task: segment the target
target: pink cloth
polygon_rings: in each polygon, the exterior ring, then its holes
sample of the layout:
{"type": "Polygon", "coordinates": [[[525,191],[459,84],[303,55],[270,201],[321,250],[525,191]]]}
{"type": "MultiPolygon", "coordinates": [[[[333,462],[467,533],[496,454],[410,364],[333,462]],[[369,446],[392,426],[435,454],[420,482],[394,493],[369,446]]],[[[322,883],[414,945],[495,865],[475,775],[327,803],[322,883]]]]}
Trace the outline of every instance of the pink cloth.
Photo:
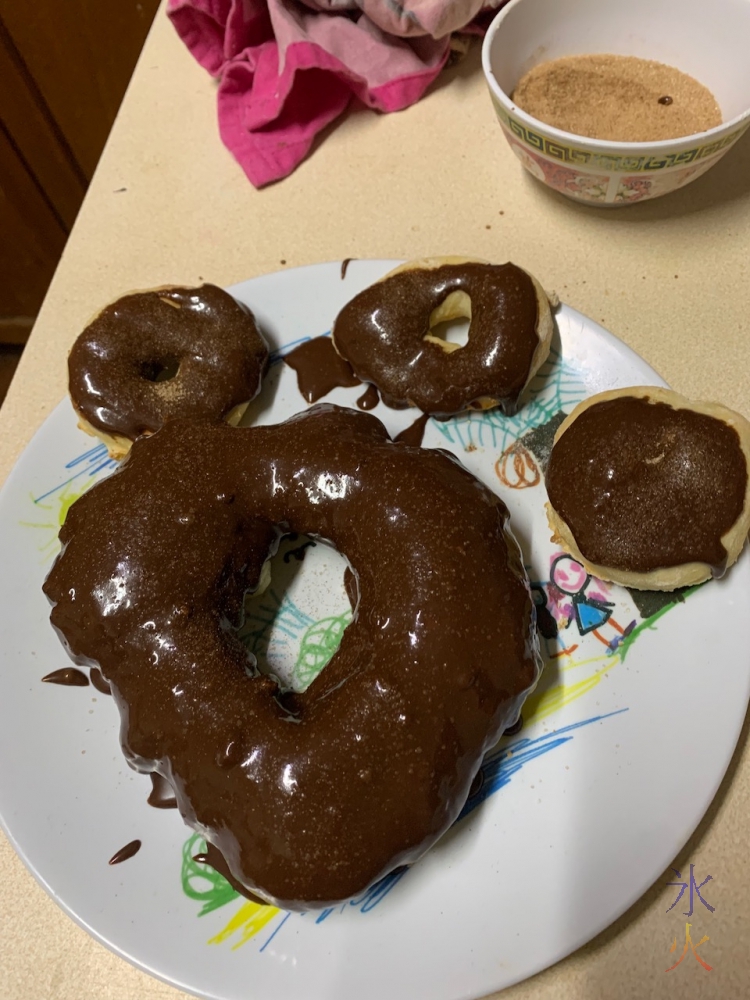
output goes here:
{"type": "MultiPolygon", "coordinates": [[[[219,80],[218,111],[220,135],[256,188],[287,176],[308,153],[316,135],[346,109],[353,96],[377,111],[398,111],[417,101],[441,70],[449,54],[451,32],[467,25],[488,4],[485,0],[302,0],[169,0],[168,14],[179,35],[200,64],[219,80]]],[[[493,6],[500,6],[503,0],[494,0],[493,6]]]]}

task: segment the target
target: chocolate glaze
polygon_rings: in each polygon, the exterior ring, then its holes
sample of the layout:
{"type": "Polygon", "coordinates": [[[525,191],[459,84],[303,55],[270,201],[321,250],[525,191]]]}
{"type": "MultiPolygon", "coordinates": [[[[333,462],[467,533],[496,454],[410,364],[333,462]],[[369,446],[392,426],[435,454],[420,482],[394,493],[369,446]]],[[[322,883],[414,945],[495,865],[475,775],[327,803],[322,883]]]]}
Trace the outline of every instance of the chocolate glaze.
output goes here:
{"type": "Polygon", "coordinates": [[[379,404],[380,400],[379,394],[376,386],[370,384],[365,392],[357,401],[358,408],[365,411],[369,411],[373,409],[379,404]]]}
{"type": "Polygon", "coordinates": [[[152,788],[146,803],[155,808],[164,809],[177,808],[177,802],[173,788],[163,776],[157,772],[150,773],[152,788]]]}
{"type": "Polygon", "coordinates": [[[109,683],[103,676],[100,670],[96,667],[92,667],[90,671],[90,676],[91,682],[95,689],[101,693],[109,695],[111,694],[111,689],[109,683]]]}
{"type": "Polygon", "coordinates": [[[309,403],[314,403],[337,387],[352,387],[360,384],[360,379],[356,377],[348,363],[336,352],[330,336],[324,335],[305,342],[283,357],[284,362],[297,373],[298,388],[304,399],[309,403]]]}
{"type": "Polygon", "coordinates": [[[94,429],[133,440],[140,435],[156,432],[167,419],[178,417],[223,418],[236,406],[252,399],[259,392],[269,353],[251,312],[220,288],[208,284],[195,289],[174,287],[128,295],[105,308],[78,337],[69,356],[69,389],[74,408],[94,429]],[[179,365],[176,375],[167,381],[154,381],[159,372],[179,365]]]}
{"type": "Polygon", "coordinates": [[[355,373],[363,380],[376,384],[386,404],[413,405],[430,414],[453,414],[469,408],[482,397],[496,398],[504,412],[514,414],[539,342],[536,330],[538,309],[535,288],[529,276],[513,264],[498,265],[468,263],[404,270],[372,285],[349,302],[337,316],[332,333],[336,348],[350,363],[355,373]],[[467,345],[448,354],[437,344],[425,340],[432,312],[454,291],[468,294],[473,305],[467,345]]]}
{"type": "Polygon", "coordinates": [[[139,839],[135,839],[127,844],[115,853],[109,860],[109,865],[116,865],[133,857],[140,850],[142,843],[139,839]]]}
{"type": "Polygon", "coordinates": [[[283,561],[288,564],[292,559],[296,559],[299,562],[303,562],[307,548],[316,547],[316,541],[312,539],[308,539],[296,547],[286,551],[283,556],[283,561]]]}
{"type": "Polygon", "coordinates": [[[423,414],[418,418],[409,426],[396,435],[395,440],[411,446],[418,447],[422,444],[425,429],[429,418],[429,414],[423,414]]]}
{"type": "Polygon", "coordinates": [[[89,685],[89,680],[82,671],[74,667],[67,667],[56,670],[42,678],[42,682],[52,683],[64,686],[70,686],[81,687],[89,685]]]}
{"type": "Polygon", "coordinates": [[[246,889],[290,909],[348,899],[399,865],[415,860],[443,834],[458,815],[482,756],[517,714],[540,668],[533,607],[518,548],[506,533],[507,511],[500,500],[445,453],[394,443],[373,415],[322,405],[278,425],[238,429],[196,421],[171,421],[156,435],[136,441],[126,464],[72,505],[61,533],[62,550],[45,584],[54,622],[77,663],[98,663],[112,684],[122,716],[122,747],[136,769],[170,774],[183,817],[206,834],[246,889]],[[332,660],[303,694],[281,691],[272,677],[260,676],[232,628],[241,622],[244,593],[256,587],[266,560],[288,530],[327,539],[347,558],[356,577],[359,606],[332,660]]]}
{"type": "Polygon", "coordinates": [[[354,258],[346,258],[342,260],[341,265],[340,273],[341,281],[345,279],[348,268],[349,265],[354,258]]]}
{"type": "Polygon", "coordinates": [[[551,505],[570,528],[581,553],[593,564],[642,573],[695,561],[708,564],[716,577],[724,572],[727,553],[720,540],[741,515],[747,483],[747,465],[736,430],[717,418],[644,398],[622,397],[592,405],[574,420],[552,448],[546,480],[551,505]]]}
{"type": "Polygon", "coordinates": [[[357,577],[348,565],[344,572],[344,588],[348,598],[352,611],[356,610],[359,594],[357,577]]]}
{"type": "Polygon", "coordinates": [[[516,735],[522,730],[523,726],[523,718],[519,715],[518,719],[512,724],[505,729],[503,735],[508,737],[516,735]]]}
{"type": "Polygon", "coordinates": [[[194,861],[209,865],[227,880],[234,890],[253,902],[263,905],[267,905],[265,900],[255,895],[234,877],[224,857],[213,844],[207,842],[206,851],[194,857],[194,861]]]}

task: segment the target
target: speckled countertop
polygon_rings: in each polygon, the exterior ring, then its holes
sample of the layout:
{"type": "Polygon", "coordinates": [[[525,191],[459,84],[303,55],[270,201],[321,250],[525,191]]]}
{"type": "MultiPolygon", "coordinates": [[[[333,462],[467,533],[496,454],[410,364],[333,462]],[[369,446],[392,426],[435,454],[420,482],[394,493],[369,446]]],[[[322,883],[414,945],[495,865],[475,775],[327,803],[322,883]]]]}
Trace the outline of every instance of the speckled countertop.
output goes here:
{"type": "MultiPolygon", "coordinates": [[[[284,267],[349,257],[390,258],[461,252],[500,261],[511,259],[535,274],[569,304],[603,324],[643,356],[676,390],[698,398],[716,398],[750,416],[750,132],[712,171],[675,195],[619,210],[585,209],[547,191],[523,173],[497,127],[484,85],[477,45],[462,63],[446,72],[424,100],[401,114],[351,113],[290,178],[257,193],[218,139],[214,84],[183,47],[161,12],[157,19],[0,416],[0,478],[2,482],[42,421],[66,393],[66,353],[86,320],[102,305],[126,290],[174,282],[189,284],[205,279],[224,285],[284,267]]],[[[750,954],[747,944],[750,909],[750,766],[746,725],[729,769],[706,816],[674,863],[712,872],[715,912],[710,920],[712,974],[693,962],[665,979],[671,931],[663,916],[673,893],[661,879],[612,926],[568,959],[502,994],[510,1000],[642,1000],[673,996],[686,1000],[750,996],[750,954]]],[[[152,1000],[182,995],[130,966],[89,937],[46,896],[0,834],[0,995],[5,1000],[152,1000]]],[[[710,741],[711,732],[700,731],[693,738],[710,741]]]]}

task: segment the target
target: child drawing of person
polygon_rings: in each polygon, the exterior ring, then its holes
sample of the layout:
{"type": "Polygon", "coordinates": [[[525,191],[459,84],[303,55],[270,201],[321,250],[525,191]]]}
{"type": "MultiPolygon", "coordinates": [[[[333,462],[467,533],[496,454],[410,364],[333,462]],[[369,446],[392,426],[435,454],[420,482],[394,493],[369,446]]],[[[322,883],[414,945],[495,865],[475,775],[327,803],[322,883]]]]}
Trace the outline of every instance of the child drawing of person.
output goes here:
{"type": "MultiPolygon", "coordinates": [[[[566,553],[558,553],[551,558],[550,569],[550,580],[545,589],[544,608],[554,620],[559,634],[575,623],[579,636],[590,634],[607,647],[608,653],[613,653],[635,626],[635,620],[623,628],[613,616],[614,602],[608,599],[610,595],[608,585],[590,575],[582,564],[566,553]]],[[[539,612],[540,601],[535,597],[539,612]]],[[[562,652],[572,652],[570,648],[562,652]]]]}

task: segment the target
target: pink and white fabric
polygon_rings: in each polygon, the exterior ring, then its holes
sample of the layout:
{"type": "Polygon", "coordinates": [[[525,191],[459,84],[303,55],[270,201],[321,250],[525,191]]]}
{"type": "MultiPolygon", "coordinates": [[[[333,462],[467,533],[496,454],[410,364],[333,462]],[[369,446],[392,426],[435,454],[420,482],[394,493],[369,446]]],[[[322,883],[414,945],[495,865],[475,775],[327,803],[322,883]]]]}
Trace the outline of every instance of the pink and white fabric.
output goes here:
{"type": "MultiPolygon", "coordinates": [[[[466,28],[488,4],[487,0],[169,0],[168,14],[180,37],[200,64],[219,80],[218,111],[220,135],[256,188],[287,176],[307,154],[316,135],[345,110],[353,97],[381,112],[398,111],[418,100],[448,59],[451,32],[466,28]]],[[[489,6],[500,7],[505,0],[491,0],[489,6]]]]}

